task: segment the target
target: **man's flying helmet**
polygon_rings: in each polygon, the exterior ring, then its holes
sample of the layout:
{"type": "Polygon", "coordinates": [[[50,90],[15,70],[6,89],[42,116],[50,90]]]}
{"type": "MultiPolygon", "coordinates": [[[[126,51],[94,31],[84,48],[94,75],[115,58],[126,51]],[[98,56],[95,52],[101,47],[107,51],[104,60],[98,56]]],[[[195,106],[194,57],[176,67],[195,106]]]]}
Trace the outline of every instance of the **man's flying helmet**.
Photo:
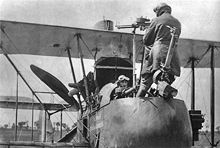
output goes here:
{"type": "Polygon", "coordinates": [[[161,15],[165,12],[170,13],[170,15],[172,10],[170,6],[165,3],[161,3],[157,5],[153,10],[156,14],[157,17],[161,15]]]}

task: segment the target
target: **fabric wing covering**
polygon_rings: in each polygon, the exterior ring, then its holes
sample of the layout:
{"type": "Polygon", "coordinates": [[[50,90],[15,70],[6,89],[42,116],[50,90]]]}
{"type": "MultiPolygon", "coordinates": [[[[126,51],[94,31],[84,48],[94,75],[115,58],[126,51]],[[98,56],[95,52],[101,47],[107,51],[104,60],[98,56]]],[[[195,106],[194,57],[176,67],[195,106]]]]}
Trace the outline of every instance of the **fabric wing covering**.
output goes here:
{"type": "MultiPolygon", "coordinates": [[[[79,57],[78,51],[77,40],[77,35],[80,34],[79,41],[80,47],[82,50],[83,57],[87,59],[98,59],[101,57],[107,57],[118,56],[124,58],[132,58],[132,34],[128,33],[124,33],[109,31],[105,31],[88,29],[76,28],[60,26],[56,26],[37,24],[26,23],[20,22],[4,21],[0,21],[1,29],[0,35],[1,39],[1,48],[0,53],[6,52],[8,54],[26,54],[37,55],[66,57],[68,57],[66,50],[69,47],[71,51],[71,56],[75,58],[79,57]]],[[[220,42],[218,41],[209,41],[189,39],[183,39],[181,38],[178,44],[178,48],[182,67],[191,67],[190,61],[191,58],[195,58],[197,60],[195,66],[199,68],[203,68],[210,67],[210,46],[213,46],[215,49],[215,67],[220,69],[220,50],[219,52],[220,42]]],[[[140,63],[143,51],[142,39],[142,35],[136,35],[136,62],[140,63]]]]}

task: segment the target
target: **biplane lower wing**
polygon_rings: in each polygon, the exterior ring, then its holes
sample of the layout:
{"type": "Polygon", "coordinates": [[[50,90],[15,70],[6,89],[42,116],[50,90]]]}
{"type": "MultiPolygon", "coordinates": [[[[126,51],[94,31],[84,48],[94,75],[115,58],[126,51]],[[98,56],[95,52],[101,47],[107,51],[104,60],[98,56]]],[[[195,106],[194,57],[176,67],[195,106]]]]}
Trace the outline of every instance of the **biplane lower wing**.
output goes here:
{"type": "MultiPolygon", "coordinates": [[[[18,22],[8,21],[0,21],[0,25],[1,29],[0,33],[1,41],[1,47],[9,54],[28,54],[35,55],[54,56],[67,57],[68,55],[65,50],[69,47],[71,52],[71,57],[78,58],[78,53],[77,40],[76,38],[80,36],[79,42],[82,49],[82,53],[84,58],[88,59],[92,59],[102,57],[108,57],[117,56],[125,58],[132,58],[132,33],[124,33],[109,31],[104,31],[91,29],[75,28],[71,27],[57,26],[37,24],[18,22]]],[[[196,62],[195,66],[201,68],[205,67],[209,67],[210,59],[210,47],[220,47],[220,41],[208,41],[202,40],[186,39],[180,38],[178,44],[178,48],[181,61],[181,65],[184,67],[190,67],[190,59],[194,58],[196,62]]],[[[143,45],[142,44],[142,35],[136,35],[136,63],[141,61],[143,45]]],[[[220,53],[218,50],[215,54],[215,67],[220,68],[220,53]]]]}

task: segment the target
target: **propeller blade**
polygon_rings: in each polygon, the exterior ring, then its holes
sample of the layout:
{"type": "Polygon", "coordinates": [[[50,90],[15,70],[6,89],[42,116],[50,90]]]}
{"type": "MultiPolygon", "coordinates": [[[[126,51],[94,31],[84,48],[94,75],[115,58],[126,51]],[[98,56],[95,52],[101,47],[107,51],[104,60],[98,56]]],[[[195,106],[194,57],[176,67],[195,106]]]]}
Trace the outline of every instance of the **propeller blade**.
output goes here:
{"type": "Polygon", "coordinates": [[[34,65],[30,65],[30,67],[33,73],[42,81],[57,94],[68,103],[76,110],[74,111],[78,111],[79,109],[79,105],[77,101],[76,101],[74,97],[72,97],[68,96],[68,92],[69,92],[68,90],[62,82],[52,75],[44,70],[34,65]]]}
{"type": "Polygon", "coordinates": [[[73,139],[77,132],[77,127],[74,127],[71,131],[66,134],[65,136],[58,140],[58,142],[71,142],[72,138],[73,139]]]}

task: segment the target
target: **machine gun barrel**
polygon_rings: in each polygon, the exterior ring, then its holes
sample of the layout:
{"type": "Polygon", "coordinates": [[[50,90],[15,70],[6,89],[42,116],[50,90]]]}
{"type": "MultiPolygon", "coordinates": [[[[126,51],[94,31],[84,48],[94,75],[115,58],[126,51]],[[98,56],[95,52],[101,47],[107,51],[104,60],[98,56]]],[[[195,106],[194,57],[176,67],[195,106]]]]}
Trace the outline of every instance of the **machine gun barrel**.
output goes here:
{"type": "Polygon", "coordinates": [[[140,26],[136,24],[132,24],[130,25],[118,25],[114,26],[117,27],[119,29],[134,28],[138,28],[140,26]]]}
{"type": "Polygon", "coordinates": [[[130,25],[118,25],[114,26],[117,27],[119,29],[134,28],[135,29],[140,27],[141,30],[143,30],[150,25],[151,21],[150,23],[150,19],[145,18],[141,17],[139,18],[137,18],[135,23],[134,23],[130,25]]]}

